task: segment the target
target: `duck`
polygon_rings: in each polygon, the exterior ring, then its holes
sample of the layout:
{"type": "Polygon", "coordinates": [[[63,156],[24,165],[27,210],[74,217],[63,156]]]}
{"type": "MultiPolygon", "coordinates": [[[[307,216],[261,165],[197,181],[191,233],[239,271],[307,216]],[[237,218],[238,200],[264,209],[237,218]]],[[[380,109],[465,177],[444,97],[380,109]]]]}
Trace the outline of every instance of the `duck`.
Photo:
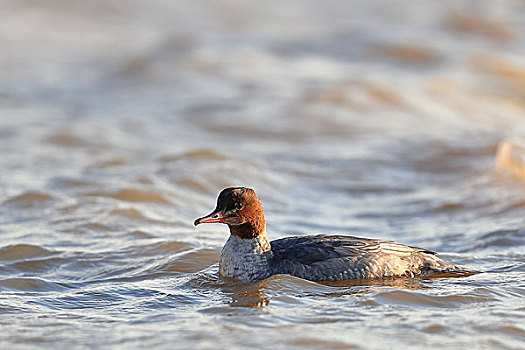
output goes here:
{"type": "Polygon", "coordinates": [[[323,234],[285,237],[270,242],[266,229],[266,222],[262,204],[253,189],[246,187],[228,187],[221,191],[217,199],[215,209],[209,214],[193,221],[195,226],[206,223],[222,223],[228,226],[230,235],[221,251],[219,262],[219,275],[223,278],[249,282],[262,280],[274,275],[285,274],[313,281],[326,281],[356,279],[391,278],[401,277],[406,278],[425,278],[434,276],[467,275],[471,270],[450,263],[438,257],[436,252],[391,241],[343,235],[323,234]]]}

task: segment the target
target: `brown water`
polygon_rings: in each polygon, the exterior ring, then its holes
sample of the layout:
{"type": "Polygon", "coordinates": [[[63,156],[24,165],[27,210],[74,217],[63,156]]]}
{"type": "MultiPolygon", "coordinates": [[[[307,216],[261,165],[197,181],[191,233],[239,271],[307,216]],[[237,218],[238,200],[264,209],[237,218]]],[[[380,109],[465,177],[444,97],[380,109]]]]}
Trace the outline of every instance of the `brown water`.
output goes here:
{"type": "Polygon", "coordinates": [[[525,136],[525,3],[521,1],[440,1],[436,2],[312,1],[31,1],[0,1],[0,238],[0,347],[4,349],[29,348],[217,348],[420,349],[524,349],[525,341],[525,182],[494,169],[494,152],[500,139],[525,136]],[[251,285],[220,280],[217,275],[218,256],[227,236],[227,228],[216,224],[193,228],[192,220],[212,210],[218,191],[229,184],[254,187],[264,203],[271,238],[314,233],[339,233],[394,240],[442,252],[444,258],[483,272],[466,278],[370,280],[323,284],[281,275],[251,285]]]}

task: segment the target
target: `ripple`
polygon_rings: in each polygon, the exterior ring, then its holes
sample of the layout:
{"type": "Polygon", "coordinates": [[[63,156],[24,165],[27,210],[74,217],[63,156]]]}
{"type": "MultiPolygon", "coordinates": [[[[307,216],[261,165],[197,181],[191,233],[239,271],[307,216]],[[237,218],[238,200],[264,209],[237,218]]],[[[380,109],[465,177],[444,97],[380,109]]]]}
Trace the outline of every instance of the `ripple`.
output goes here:
{"type": "Polygon", "coordinates": [[[424,281],[419,279],[405,278],[380,278],[376,279],[359,279],[332,281],[321,281],[317,283],[329,286],[336,287],[345,287],[368,286],[379,286],[384,287],[399,288],[411,290],[427,289],[429,287],[424,281]]]}
{"type": "Polygon", "coordinates": [[[202,182],[196,181],[194,178],[190,177],[185,177],[187,178],[182,178],[176,181],[176,183],[180,186],[185,188],[189,188],[197,191],[204,192],[207,190],[207,186],[202,182]]]}
{"type": "Polygon", "coordinates": [[[516,201],[516,202],[508,204],[508,205],[502,208],[499,212],[500,213],[504,213],[519,209],[525,208],[525,201],[516,201]]]}
{"type": "Polygon", "coordinates": [[[157,252],[168,253],[172,253],[179,252],[193,246],[190,243],[177,241],[168,241],[166,242],[156,243],[148,248],[148,251],[157,252]]]}
{"type": "Polygon", "coordinates": [[[243,315],[260,314],[261,311],[255,307],[251,308],[230,306],[216,306],[212,307],[208,307],[200,309],[199,312],[206,314],[217,315],[237,315],[235,316],[243,315]]]}
{"type": "Polygon", "coordinates": [[[97,183],[84,179],[80,178],[60,177],[56,177],[51,180],[51,185],[54,187],[62,189],[67,189],[74,188],[72,189],[81,188],[93,187],[97,186],[97,183]]]}
{"type": "Polygon", "coordinates": [[[464,251],[476,251],[488,248],[496,248],[517,247],[525,245],[525,231],[516,229],[512,230],[498,230],[490,232],[485,234],[480,237],[476,238],[476,243],[471,245],[470,249],[464,251]]]}
{"type": "Polygon", "coordinates": [[[372,49],[374,56],[411,64],[434,64],[440,61],[441,59],[439,52],[432,48],[418,44],[385,44],[372,49]]]}
{"type": "Polygon", "coordinates": [[[441,325],[431,325],[422,329],[423,332],[432,334],[445,333],[448,329],[448,328],[441,325]]]}
{"type": "Polygon", "coordinates": [[[169,163],[181,160],[188,159],[199,159],[218,160],[222,160],[229,159],[229,157],[216,151],[212,149],[193,149],[195,150],[190,150],[181,154],[171,155],[166,155],[159,158],[160,161],[164,163],[169,163]]]}
{"type": "Polygon", "coordinates": [[[458,32],[478,35],[494,39],[503,39],[507,40],[512,38],[516,35],[513,29],[509,24],[509,22],[499,21],[489,18],[484,18],[477,15],[454,11],[450,14],[446,20],[446,24],[450,29],[458,32]]]}
{"type": "Polygon", "coordinates": [[[521,328],[514,326],[502,326],[498,328],[498,331],[511,335],[525,337],[525,330],[521,328]]]}
{"type": "Polygon", "coordinates": [[[497,300],[496,296],[489,290],[485,288],[478,288],[477,290],[461,294],[447,295],[432,295],[409,291],[401,290],[393,290],[379,293],[374,296],[374,300],[384,304],[390,304],[408,306],[412,307],[435,308],[457,308],[468,304],[491,301],[497,300]]]}
{"type": "Polygon", "coordinates": [[[125,301],[125,297],[119,295],[113,291],[84,291],[80,292],[69,294],[56,298],[43,298],[33,302],[33,303],[52,309],[58,310],[81,309],[106,309],[109,307],[117,305],[125,301]]]}
{"type": "Polygon", "coordinates": [[[443,203],[434,208],[433,211],[437,213],[446,212],[464,209],[467,207],[464,204],[460,203],[454,203],[448,202],[450,203],[443,203]]]}
{"type": "Polygon", "coordinates": [[[65,147],[83,147],[91,144],[85,140],[81,137],[72,133],[72,132],[64,130],[65,131],[60,131],[53,134],[48,137],[48,141],[60,146],[65,147]]]}
{"type": "Polygon", "coordinates": [[[149,221],[149,219],[144,216],[141,212],[134,208],[128,208],[126,209],[114,209],[109,212],[109,214],[114,216],[118,216],[131,219],[143,221],[149,221]]]}
{"type": "Polygon", "coordinates": [[[522,65],[501,57],[478,57],[472,58],[470,63],[473,68],[487,74],[516,83],[521,85],[525,85],[525,66],[522,65]]]}
{"type": "Polygon", "coordinates": [[[394,194],[398,193],[400,194],[410,192],[410,188],[404,187],[386,186],[382,185],[366,184],[353,184],[355,185],[340,186],[336,186],[340,189],[346,192],[350,195],[359,195],[370,194],[374,195],[387,194],[394,194]]]}
{"type": "Polygon", "coordinates": [[[146,239],[155,238],[156,236],[150,233],[140,230],[134,230],[129,232],[128,231],[127,235],[137,238],[146,239]]]}
{"type": "Polygon", "coordinates": [[[121,167],[129,164],[131,162],[127,159],[122,157],[111,157],[109,158],[104,160],[96,163],[92,166],[93,168],[102,169],[121,167]]]}
{"type": "Polygon", "coordinates": [[[161,194],[151,191],[146,191],[135,189],[123,189],[113,192],[93,192],[86,195],[91,196],[107,197],[119,200],[133,202],[150,202],[168,204],[171,202],[161,194]]]}
{"type": "Polygon", "coordinates": [[[53,252],[39,246],[24,244],[13,245],[7,246],[0,248],[0,260],[8,261],[28,259],[46,255],[53,254],[53,252]]]}
{"type": "Polygon", "coordinates": [[[525,261],[525,256],[517,258],[521,260],[523,260],[501,266],[495,267],[496,268],[492,268],[488,271],[495,273],[500,273],[504,272],[506,273],[515,271],[520,272],[525,272],[525,262],[521,261],[525,261]]]}
{"type": "Polygon", "coordinates": [[[58,291],[65,290],[69,288],[69,286],[63,283],[50,282],[42,279],[36,278],[9,278],[0,280],[0,289],[8,290],[31,291],[39,292],[54,291],[58,291]]]}
{"type": "Polygon", "coordinates": [[[332,286],[325,284],[307,280],[289,275],[276,275],[264,280],[256,283],[253,287],[260,288],[271,291],[278,291],[283,294],[299,296],[326,296],[339,294],[348,292],[349,290],[346,285],[342,286],[332,286]]]}
{"type": "Polygon", "coordinates": [[[62,265],[67,264],[70,260],[62,258],[49,258],[45,259],[37,259],[25,261],[18,262],[6,265],[1,269],[13,270],[19,272],[43,273],[54,269],[62,265]]]}
{"type": "Polygon", "coordinates": [[[109,231],[113,230],[109,226],[99,223],[87,223],[79,226],[77,227],[79,228],[88,229],[86,230],[93,231],[98,231],[102,232],[109,231]]]}
{"type": "Polygon", "coordinates": [[[294,339],[290,342],[294,345],[298,346],[302,349],[306,349],[310,348],[317,349],[356,349],[360,348],[360,346],[353,344],[345,342],[334,340],[328,340],[318,339],[307,337],[303,337],[296,339],[294,339]]]}
{"type": "MultiPolygon", "coordinates": [[[[498,146],[496,157],[496,168],[514,175],[518,178],[525,179],[525,141],[516,139],[517,140],[509,140],[511,139],[500,142],[498,146]]],[[[525,74],[523,74],[524,85],[525,87],[525,74]]]]}
{"type": "Polygon", "coordinates": [[[207,248],[203,248],[176,255],[174,258],[170,258],[169,261],[157,266],[152,270],[156,271],[165,271],[187,273],[191,273],[198,272],[218,262],[220,253],[217,249],[207,248]]]}
{"type": "Polygon", "coordinates": [[[39,192],[25,192],[25,193],[12,197],[4,201],[3,204],[24,207],[30,207],[42,204],[47,202],[53,200],[52,196],[48,194],[39,192]]]}

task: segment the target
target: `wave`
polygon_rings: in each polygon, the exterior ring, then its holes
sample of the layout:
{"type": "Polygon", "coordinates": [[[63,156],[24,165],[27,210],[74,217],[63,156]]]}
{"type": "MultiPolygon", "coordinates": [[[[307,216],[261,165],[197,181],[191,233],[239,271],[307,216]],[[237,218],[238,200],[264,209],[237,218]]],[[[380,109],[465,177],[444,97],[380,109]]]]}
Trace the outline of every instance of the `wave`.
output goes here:
{"type": "Polygon", "coordinates": [[[14,245],[5,246],[0,248],[0,260],[7,261],[11,261],[29,259],[48,255],[53,254],[53,252],[42,247],[36,245],[22,244],[18,244],[14,245]]]}
{"type": "Polygon", "coordinates": [[[5,290],[30,291],[39,292],[62,291],[71,288],[68,284],[60,282],[52,282],[39,278],[19,277],[17,278],[8,278],[0,280],[0,289],[5,290]]]}
{"type": "Polygon", "coordinates": [[[42,192],[35,192],[29,191],[9,198],[2,203],[5,205],[24,207],[30,207],[46,203],[54,199],[50,194],[42,192]]]}

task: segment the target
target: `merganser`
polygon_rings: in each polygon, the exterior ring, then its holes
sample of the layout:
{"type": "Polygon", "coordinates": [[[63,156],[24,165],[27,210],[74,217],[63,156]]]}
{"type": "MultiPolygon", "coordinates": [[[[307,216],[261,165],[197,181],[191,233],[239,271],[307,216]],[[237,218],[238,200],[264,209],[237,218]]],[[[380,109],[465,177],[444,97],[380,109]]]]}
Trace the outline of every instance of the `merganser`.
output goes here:
{"type": "Polygon", "coordinates": [[[219,275],[223,277],[249,282],[265,279],[275,274],[288,274],[304,279],[317,281],[393,277],[428,277],[438,274],[471,273],[467,269],[451,264],[437,257],[435,252],[390,241],[341,235],[314,235],[287,237],[270,242],[266,230],[266,224],[262,204],[252,189],[244,187],[230,187],[223,190],[218,197],[216,207],[209,215],[194,220],[194,226],[203,223],[224,223],[229,226],[230,236],[222,249],[219,264],[219,275]]]}

